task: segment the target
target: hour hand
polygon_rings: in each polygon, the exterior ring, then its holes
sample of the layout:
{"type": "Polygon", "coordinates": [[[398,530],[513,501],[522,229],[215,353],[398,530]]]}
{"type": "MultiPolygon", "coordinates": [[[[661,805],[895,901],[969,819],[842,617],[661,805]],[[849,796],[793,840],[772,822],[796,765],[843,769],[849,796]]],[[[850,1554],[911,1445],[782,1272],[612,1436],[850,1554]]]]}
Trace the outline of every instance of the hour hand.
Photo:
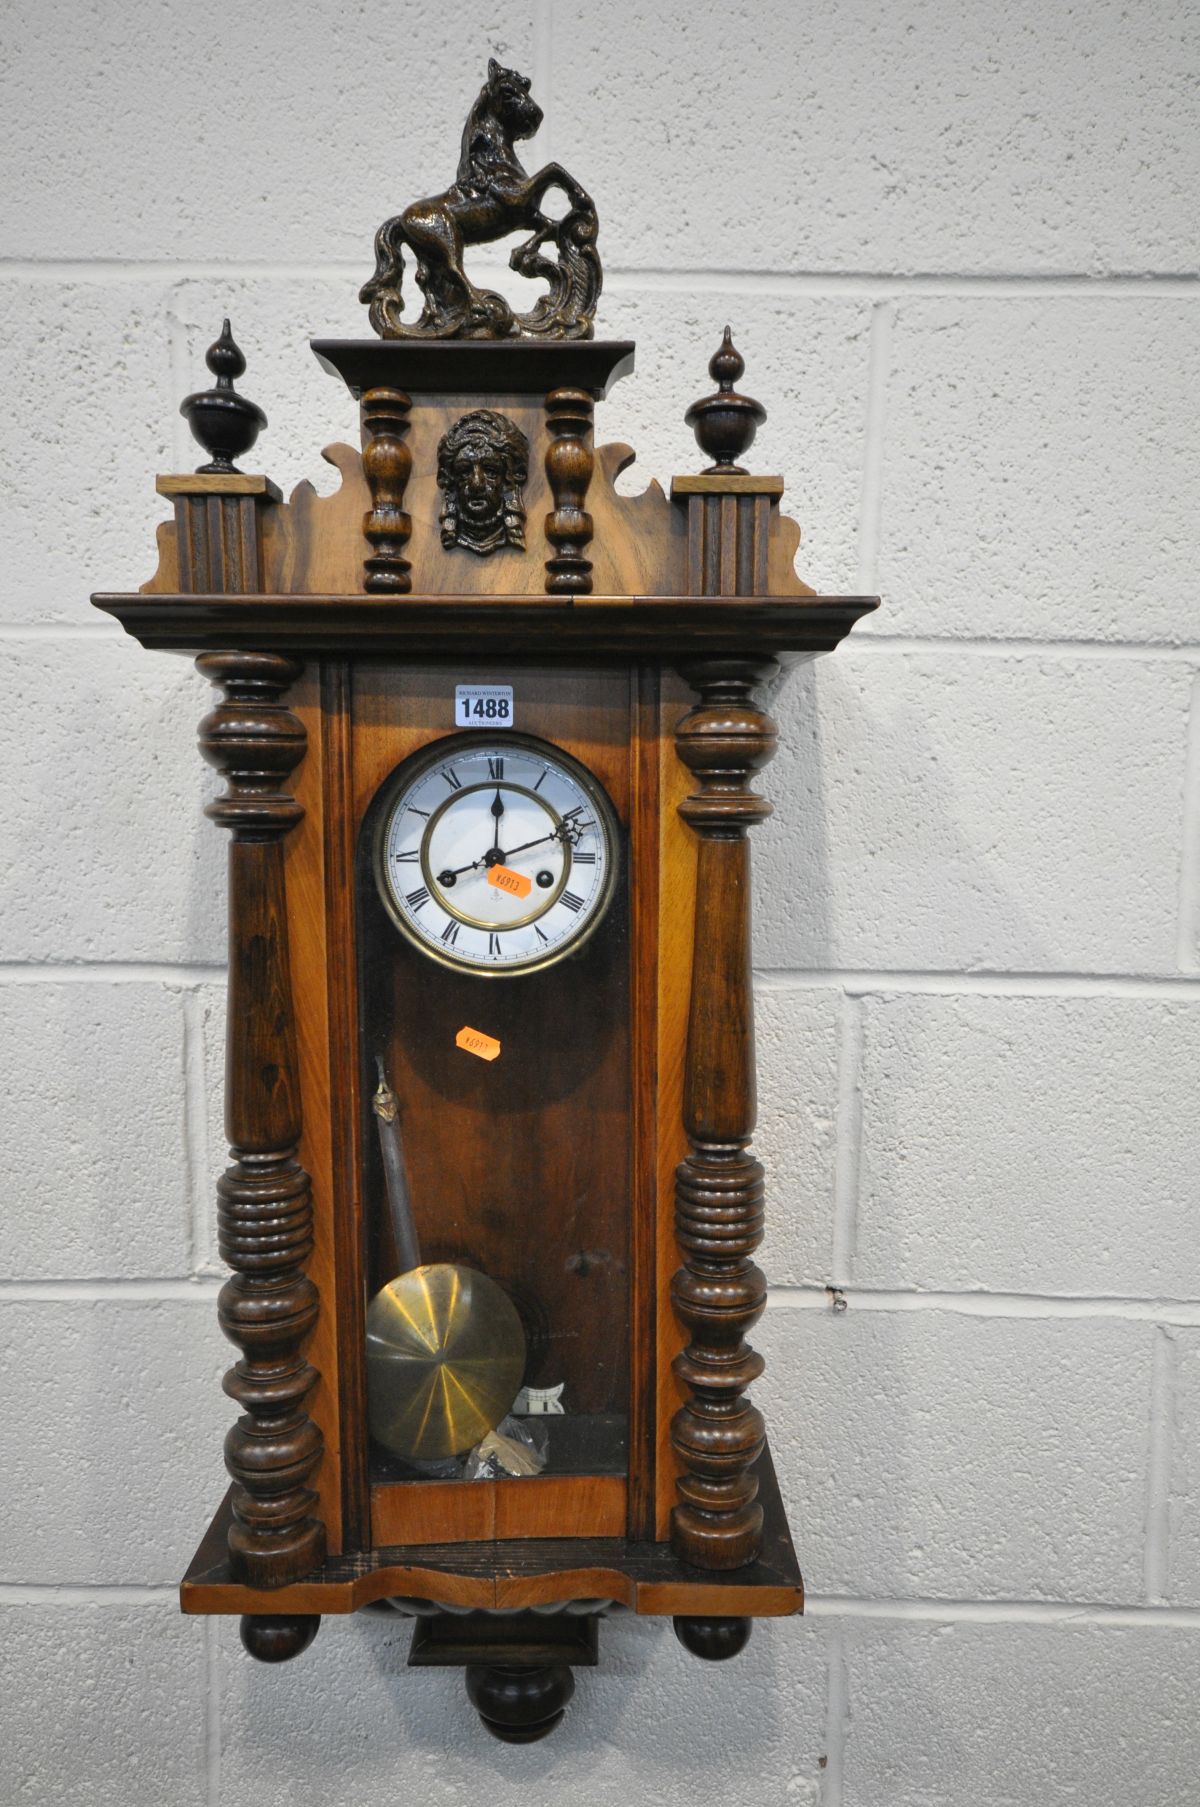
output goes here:
{"type": "Polygon", "coordinates": [[[486,864],[488,856],[486,854],[455,869],[445,869],[437,874],[438,883],[444,886],[452,883],[465,872],[472,871],[486,864]]]}
{"type": "Polygon", "coordinates": [[[494,819],[494,827],[492,837],[492,844],[483,857],[483,863],[490,865],[503,862],[505,856],[501,846],[501,828],[505,807],[500,789],[497,787],[494,799],[490,806],[490,812],[494,819]]]}

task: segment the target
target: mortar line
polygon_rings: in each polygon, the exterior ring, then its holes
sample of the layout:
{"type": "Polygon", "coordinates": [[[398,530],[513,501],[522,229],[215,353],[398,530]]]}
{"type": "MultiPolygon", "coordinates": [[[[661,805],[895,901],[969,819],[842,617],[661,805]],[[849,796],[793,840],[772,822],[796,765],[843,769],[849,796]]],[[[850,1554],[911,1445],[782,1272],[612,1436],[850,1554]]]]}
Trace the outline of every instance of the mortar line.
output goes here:
{"type": "Polygon", "coordinates": [[[542,163],[555,161],[554,150],[555,135],[553,70],[554,60],[553,0],[535,0],[536,7],[533,75],[534,95],[543,109],[543,124],[539,131],[540,159],[542,163]]]}
{"type": "Polygon", "coordinates": [[[1174,294],[1191,299],[1200,281],[1200,271],[1180,273],[1143,273],[1119,271],[1099,275],[1080,272],[955,271],[901,272],[855,269],[828,270],[737,269],[719,266],[673,267],[620,265],[611,269],[614,289],[644,287],[670,292],[692,293],[699,284],[744,292],[805,292],[810,294],[892,296],[905,292],[969,295],[973,293],[1123,295],[1174,294]]]}
{"type": "Polygon", "coordinates": [[[116,622],[106,617],[96,616],[78,621],[37,621],[0,623],[0,641],[90,639],[101,637],[116,640],[125,638],[124,632],[116,622]]]}
{"type": "Polygon", "coordinates": [[[178,1605],[178,1586],[168,1584],[82,1583],[24,1583],[0,1583],[0,1606],[97,1606],[101,1607],[178,1605]]]}
{"type": "Polygon", "coordinates": [[[189,1277],[7,1279],[0,1281],[0,1304],[39,1303],[144,1303],[179,1302],[211,1304],[220,1291],[221,1279],[217,1274],[189,1277]]]}
{"type": "Polygon", "coordinates": [[[224,983],[227,973],[226,964],[177,964],[153,962],[99,961],[0,962],[0,984],[81,983],[150,983],[190,987],[210,983],[224,983]]]}
{"type": "Polygon", "coordinates": [[[1094,1602],[912,1598],[867,1598],[806,1594],[805,1614],[814,1618],[924,1623],[1080,1625],[1188,1630],[1200,1630],[1200,1607],[1165,1607],[1094,1602]]]}
{"type": "Polygon", "coordinates": [[[182,1092],[184,1155],[187,1173],[190,1269],[195,1274],[211,1263],[208,1197],[209,1163],[205,1077],[205,1037],[202,1002],[196,989],[189,989],[183,997],[183,1083],[182,1092]]]}
{"type": "Polygon", "coordinates": [[[862,1064],[864,1025],[862,1004],[858,998],[844,992],[839,1013],[838,1080],[833,1191],[831,1281],[838,1288],[851,1284],[856,1244],[862,1131],[862,1064]]]}
{"type": "MultiPolygon", "coordinates": [[[[1106,1318],[1194,1327],[1200,1326],[1200,1300],[1125,1297],[1101,1295],[1049,1295],[996,1292],[889,1290],[840,1286],[848,1310],[881,1313],[920,1312],[996,1318],[1049,1319],[1106,1318]]],[[[220,1290],[224,1271],[219,1269],[185,1277],[8,1279],[0,1281],[0,1303],[211,1302],[220,1290]]],[[[775,1311],[825,1312],[831,1309],[827,1287],[772,1283],[767,1305],[775,1311]]]]}
{"type": "Polygon", "coordinates": [[[1025,997],[1111,997],[1200,999],[1200,976],[1160,976],[1046,971],[1039,973],[1022,972],[819,969],[798,970],[756,967],[753,981],[760,995],[838,988],[853,996],[900,994],[947,996],[983,995],[1025,997]]]}
{"type": "Polygon", "coordinates": [[[221,1683],[219,1634],[221,1621],[219,1616],[211,1615],[205,1620],[204,1713],[204,1754],[207,1807],[220,1807],[222,1743],[221,1732],[221,1683]]]}
{"type": "Polygon", "coordinates": [[[873,306],[869,335],[866,408],[864,426],[864,447],[858,542],[858,566],[857,587],[860,594],[874,594],[878,583],[878,563],[882,529],[884,442],[886,426],[886,397],[895,311],[894,302],[884,299],[873,306]]]}
{"type": "MultiPolygon", "coordinates": [[[[1101,297],[1163,295],[1191,298],[1200,282],[1200,272],[1136,271],[1087,272],[1081,271],[893,271],[873,269],[785,270],[769,267],[758,270],[717,266],[641,266],[605,262],[605,284],[614,290],[642,287],[669,292],[692,293],[698,285],[750,292],[792,291],[816,294],[976,293],[1077,294],[1101,297]]],[[[18,256],[0,258],[0,278],[71,280],[132,283],[157,278],[199,281],[260,277],[271,280],[317,279],[342,281],[358,286],[362,279],[361,259],[296,260],[244,257],[193,259],[164,256],[123,259],[105,256],[77,258],[18,256]]]]}
{"type": "Polygon", "coordinates": [[[1144,1592],[1148,1604],[1166,1605],[1170,1591],[1170,1491],[1174,1433],[1174,1405],[1179,1346],[1170,1329],[1160,1323],[1155,1326],[1149,1404],[1150,1412],[1143,1561],[1144,1592]]]}
{"type": "MultiPolygon", "coordinates": [[[[989,1600],[921,1597],[903,1598],[807,1594],[804,1611],[813,1618],[876,1620],[946,1623],[1084,1624],[1169,1629],[1200,1630],[1200,1608],[1084,1601],[989,1600]]],[[[172,1584],[10,1582],[0,1583],[0,1606],[79,1607],[178,1606],[178,1587],[172,1584]]]]}
{"type": "Polygon", "coordinates": [[[1200,964],[1200,674],[1194,683],[1190,702],[1183,793],[1177,958],[1179,967],[1186,972],[1196,972],[1200,964]]]}
{"type": "Polygon", "coordinates": [[[826,1713],[824,1747],[824,1766],[820,1773],[818,1793],[819,1807],[842,1807],[844,1788],[844,1760],[850,1710],[848,1673],[843,1630],[838,1626],[831,1636],[828,1653],[826,1713]]]}
{"type": "MultiPolygon", "coordinates": [[[[1048,1320],[1111,1319],[1143,1323],[1168,1323],[1180,1327],[1200,1327],[1200,1300],[1122,1297],[1118,1296],[975,1291],[878,1289],[838,1285],[845,1312],[946,1314],[997,1319],[1048,1320]]],[[[830,1312],[831,1306],[828,1287],[769,1282],[768,1307],[777,1312],[830,1312]]]]}
{"type": "MultiPolygon", "coordinates": [[[[205,387],[209,379],[205,371],[201,372],[196,382],[189,382],[185,356],[186,332],[177,307],[177,291],[180,285],[177,281],[171,285],[163,299],[162,320],[167,346],[169,396],[176,402],[170,421],[172,468],[182,470],[191,461],[181,456],[184,442],[191,446],[190,432],[178,410],[178,405],[190,392],[205,387]]],[[[214,325],[214,340],[220,328],[214,325]]]]}
{"type": "MultiPolygon", "coordinates": [[[[755,984],[760,993],[783,993],[836,988],[855,996],[901,993],[918,995],[1085,996],[1200,999],[1200,975],[1129,975],[1100,972],[1008,972],[933,970],[811,968],[802,970],[759,966],[755,971],[755,984]]],[[[151,983],[182,986],[226,983],[227,964],[78,960],[0,961],[0,985],[52,983],[151,983]]]]}
{"type": "MultiPolygon", "coordinates": [[[[1200,975],[1129,975],[1092,971],[995,972],[985,971],[814,968],[804,969],[757,967],[754,983],[761,994],[837,988],[854,997],[892,993],[946,996],[970,995],[1080,997],[1200,998],[1200,975]]],[[[227,964],[84,960],[0,961],[0,984],[149,983],[192,987],[203,984],[225,984],[227,964]]]]}
{"type": "Polygon", "coordinates": [[[840,656],[869,649],[882,652],[939,655],[955,651],[974,656],[1018,658],[1025,657],[1082,660],[1200,663],[1200,643],[1170,640],[1109,641],[1096,639],[1050,638],[1044,640],[1029,636],[947,635],[915,635],[893,634],[868,622],[845,642],[840,656]]]}

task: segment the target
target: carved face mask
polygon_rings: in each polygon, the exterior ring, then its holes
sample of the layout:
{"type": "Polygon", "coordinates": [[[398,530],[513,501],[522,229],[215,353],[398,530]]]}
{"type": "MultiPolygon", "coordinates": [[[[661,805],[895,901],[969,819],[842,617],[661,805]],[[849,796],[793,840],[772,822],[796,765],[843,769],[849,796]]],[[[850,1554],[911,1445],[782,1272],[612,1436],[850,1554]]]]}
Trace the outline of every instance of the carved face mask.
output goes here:
{"type": "Polygon", "coordinates": [[[441,536],[444,547],[462,546],[482,555],[506,545],[524,548],[524,511],[521,496],[528,469],[528,443],[522,431],[507,417],[486,408],[463,417],[444,436],[438,450],[438,481],[444,497],[441,519],[441,536]]]}
{"type": "Polygon", "coordinates": [[[501,511],[503,499],[504,469],[501,460],[480,444],[464,446],[454,461],[452,478],[458,501],[459,515],[481,526],[493,522],[501,511]]]}

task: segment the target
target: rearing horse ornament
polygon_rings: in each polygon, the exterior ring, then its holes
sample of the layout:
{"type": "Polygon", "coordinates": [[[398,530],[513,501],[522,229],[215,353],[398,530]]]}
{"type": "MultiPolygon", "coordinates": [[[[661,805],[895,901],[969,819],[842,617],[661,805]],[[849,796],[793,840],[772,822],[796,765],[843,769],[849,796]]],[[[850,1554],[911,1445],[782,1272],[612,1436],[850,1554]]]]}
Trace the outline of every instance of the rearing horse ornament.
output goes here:
{"type": "Polygon", "coordinates": [[[549,163],[531,177],[522,167],[513,146],[537,131],[544,114],[530,94],[529,79],[490,60],[487,80],[466,118],[456,182],[442,194],[415,202],[382,224],[375,238],[376,271],[360,292],[360,300],[369,305],[371,327],[383,338],[531,338],[591,339],[603,273],[595,245],[599,225],[594,204],[584,189],[558,163],[549,163]],[[528,229],[533,235],[510,255],[510,267],[520,275],[547,280],[549,289],[528,313],[517,314],[500,294],[472,284],[463,267],[464,249],[528,229]],[[416,280],[424,295],[424,309],[414,325],[402,322],[403,247],[407,245],[416,257],[416,280]],[[551,219],[540,210],[545,195],[553,186],[562,190],[570,206],[561,220],[551,219]],[[557,262],[542,255],[542,246],[551,241],[557,246],[557,262]]]}

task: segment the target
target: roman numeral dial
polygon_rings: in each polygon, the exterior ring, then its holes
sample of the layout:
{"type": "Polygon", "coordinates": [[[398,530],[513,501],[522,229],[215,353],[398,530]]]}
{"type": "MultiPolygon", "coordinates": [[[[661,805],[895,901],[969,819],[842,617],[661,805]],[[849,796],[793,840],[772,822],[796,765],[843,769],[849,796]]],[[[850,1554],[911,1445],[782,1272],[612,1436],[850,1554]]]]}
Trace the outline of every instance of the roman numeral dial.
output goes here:
{"type": "Polygon", "coordinates": [[[404,762],[386,782],[376,807],[375,870],[381,898],[398,929],[434,960],[480,974],[520,973],[544,966],[571,954],[599,925],[611,900],[619,855],[619,828],[612,805],[600,783],[579,761],[548,743],[506,732],[500,745],[483,733],[451,735],[404,762]]]}

